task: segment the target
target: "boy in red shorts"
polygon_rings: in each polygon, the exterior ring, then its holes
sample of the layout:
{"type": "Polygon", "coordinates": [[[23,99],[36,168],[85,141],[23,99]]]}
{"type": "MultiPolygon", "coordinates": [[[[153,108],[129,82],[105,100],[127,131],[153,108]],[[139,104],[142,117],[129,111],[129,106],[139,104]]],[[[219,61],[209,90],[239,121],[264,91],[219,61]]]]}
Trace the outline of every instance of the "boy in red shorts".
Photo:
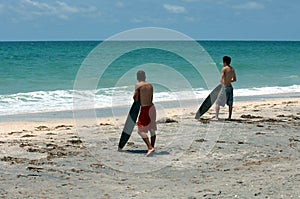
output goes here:
{"type": "Polygon", "coordinates": [[[151,153],[155,151],[154,146],[156,138],[155,130],[156,131],[157,130],[156,123],[156,110],[154,105],[152,101],[153,101],[153,86],[149,83],[144,80],[146,80],[146,76],[144,71],[141,70],[137,72],[137,77],[138,83],[136,83],[135,88],[135,92],[133,97],[134,101],[139,101],[141,105],[141,108],[137,124],[138,126],[138,132],[146,144],[148,149],[147,153],[145,155],[146,157],[150,155],[151,153]],[[149,130],[150,132],[151,138],[151,142],[150,142],[147,134],[149,130]]]}

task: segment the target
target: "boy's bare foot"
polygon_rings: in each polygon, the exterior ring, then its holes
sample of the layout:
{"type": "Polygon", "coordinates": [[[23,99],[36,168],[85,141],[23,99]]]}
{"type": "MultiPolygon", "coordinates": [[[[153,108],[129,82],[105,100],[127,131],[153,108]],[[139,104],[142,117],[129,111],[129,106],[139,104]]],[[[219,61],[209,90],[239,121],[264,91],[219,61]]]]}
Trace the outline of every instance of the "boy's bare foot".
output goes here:
{"type": "Polygon", "coordinates": [[[156,150],[153,148],[151,149],[149,149],[147,153],[144,155],[147,157],[156,150]]]}
{"type": "Polygon", "coordinates": [[[220,119],[218,117],[214,117],[209,120],[213,121],[218,121],[220,119]]]}

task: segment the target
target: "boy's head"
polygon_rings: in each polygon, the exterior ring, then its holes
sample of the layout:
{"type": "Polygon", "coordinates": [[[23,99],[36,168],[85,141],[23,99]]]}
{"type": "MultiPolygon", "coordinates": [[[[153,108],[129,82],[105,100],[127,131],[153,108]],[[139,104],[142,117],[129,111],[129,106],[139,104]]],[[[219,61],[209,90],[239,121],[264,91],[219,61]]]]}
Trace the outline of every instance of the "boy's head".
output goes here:
{"type": "Polygon", "coordinates": [[[223,59],[223,63],[227,63],[225,64],[230,65],[231,61],[231,58],[228,56],[224,56],[223,59]]]}
{"type": "Polygon", "coordinates": [[[145,72],[143,70],[139,70],[137,73],[137,80],[140,81],[145,81],[146,77],[145,72]]]}

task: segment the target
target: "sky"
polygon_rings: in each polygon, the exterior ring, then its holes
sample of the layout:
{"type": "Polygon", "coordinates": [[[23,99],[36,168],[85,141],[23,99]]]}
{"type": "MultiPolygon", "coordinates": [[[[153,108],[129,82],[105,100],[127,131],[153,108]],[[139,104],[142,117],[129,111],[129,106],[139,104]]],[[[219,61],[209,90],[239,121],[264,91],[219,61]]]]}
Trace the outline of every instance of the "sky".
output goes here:
{"type": "Polygon", "coordinates": [[[70,0],[0,0],[0,41],[41,40],[104,40],[120,32],[135,28],[152,27],[157,27],[166,28],[178,31],[196,40],[295,40],[300,41],[300,25],[299,21],[300,17],[300,0],[185,0],[70,0]]]}

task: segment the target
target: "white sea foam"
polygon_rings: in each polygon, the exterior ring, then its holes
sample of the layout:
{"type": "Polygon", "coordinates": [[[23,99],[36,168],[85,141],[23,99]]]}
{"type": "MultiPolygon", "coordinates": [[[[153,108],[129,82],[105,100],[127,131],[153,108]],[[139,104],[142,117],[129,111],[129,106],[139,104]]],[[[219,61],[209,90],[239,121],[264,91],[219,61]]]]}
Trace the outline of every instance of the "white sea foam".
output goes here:
{"type": "MultiPolygon", "coordinates": [[[[95,91],[78,91],[66,90],[46,91],[42,91],[4,95],[0,95],[0,115],[8,115],[28,113],[32,113],[69,110],[77,109],[96,108],[105,108],[109,107],[127,105],[131,104],[133,100],[132,97],[133,93],[132,88],[126,87],[117,87],[113,88],[109,88],[99,89],[95,91]],[[73,98],[79,98],[80,102],[80,106],[74,107],[73,104],[73,98]]],[[[162,92],[156,92],[154,95],[154,102],[175,101],[197,99],[204,99],[209,94],[209,90],[199,88],[192,91],[162,92]]],[[[262,95],[293,93],[300,92],[300,85],[292,85],[294,86],[279,87],[244,88],[235,89],[233,94],[237,97],[244,97],[262,95]]]]}
{"type": "Polygon", "coordinates": [[[278,94],[291,93],[300,92],[300,85],[292,85],[294,86],[281,87],[277,86],[273,87],[267,87],[255,88],[251,88],[237,89],[233,92],[235,92],[235,96],[239,96],[241,97],[246,96],[250,96],[265,95],[278,94]]]}

